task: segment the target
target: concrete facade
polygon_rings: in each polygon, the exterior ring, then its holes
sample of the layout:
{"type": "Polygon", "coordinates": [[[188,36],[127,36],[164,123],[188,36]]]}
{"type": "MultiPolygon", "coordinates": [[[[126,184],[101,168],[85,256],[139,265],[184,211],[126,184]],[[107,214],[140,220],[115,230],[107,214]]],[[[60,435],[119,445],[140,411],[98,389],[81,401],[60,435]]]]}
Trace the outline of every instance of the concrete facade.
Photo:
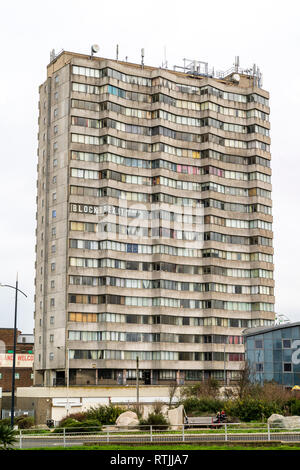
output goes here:
{"type": "MultiPolygon", "coordinates": [[[[45,424],[48,419],[53,419],[57,425],[67,414],[67,408],[69,405],[69,414],[88,410],[88,408],[112,404],[122,406],[126,408],[136,405],[137,400],[136,387],[131,386],[97,387],[90,386],[88,387],[73,387],[68,391],[66,387],[29,387],[17,389],[17,403],[25,409],[34,409],[35,424],[45,424]]],[[[168,387],[162,386],[139,386],[139,402],[145,416],[156,402],[161,402],[165,404],[164,409],[165,412],[170,401],[170,391],[168,387]]],[[[176,391],[172,402],[174,406],[180,397],[180,386],[176,391]]]]}
{"type": "Polygon", "coordinates": [[[234,381],[244,362],[243,327],[270,326],[274,320],[274,297],[271,198],[271,184],[268,92],[257,87],[252,76],[243,73],[238,84],[230,75],[222,80],[72,53],[63,52],[50,63],[47,69],[47,80],[40,86],[37,196],[35,346],[35,384],[51,386],[68,383],[75,385],[134,384],[136,375],[136,359],[138,355],[141,382],[148,384],[161,384],[175,381],[179,384],[213,378],[229,383],[234,381]]]}

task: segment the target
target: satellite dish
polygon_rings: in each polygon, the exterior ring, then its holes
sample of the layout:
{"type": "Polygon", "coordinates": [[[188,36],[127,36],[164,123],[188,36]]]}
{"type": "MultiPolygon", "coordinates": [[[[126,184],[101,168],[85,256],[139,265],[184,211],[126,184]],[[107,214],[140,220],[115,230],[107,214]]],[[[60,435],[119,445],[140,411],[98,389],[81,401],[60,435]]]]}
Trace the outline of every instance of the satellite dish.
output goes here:
{"type": "Polygon", "coordinates": [[[96,54],[99,50],[99,45],[95,44],[94,43],[91,47],[91,50],[92,56],[95,52],[96,54]]]}
{"type": "Polygon", "coordinates": [[[234,73],[232,76],[232,80],[236,82],[239,82],[240,80],[240,75],[238,73],[234,73]]]}

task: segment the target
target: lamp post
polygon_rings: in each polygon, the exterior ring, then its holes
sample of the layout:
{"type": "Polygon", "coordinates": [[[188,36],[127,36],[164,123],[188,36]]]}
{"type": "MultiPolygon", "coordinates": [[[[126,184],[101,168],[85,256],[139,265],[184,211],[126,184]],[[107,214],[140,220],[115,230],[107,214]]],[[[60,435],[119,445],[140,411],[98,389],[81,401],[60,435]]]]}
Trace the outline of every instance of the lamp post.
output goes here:
{"type": "Polygon", "coordinates": [[[226,343],[224,341],[224,386],[225,388],[227,384],[226,375],[226,351],[225,347],[226,343]]]}
{"type": "Polygon", "coordinates": [[[18,288],[18,274],[17,274],[15,287],[10,285],[2,284],[0,284],[0,287],[7,287],[11,288],[15,290],[15,304],[14,325],[14,336],[13,357],[12,379],[12,386],[11,407],[11,426],[13,429],[14,423],[14,415],[15,393],[15,380],[16,358],[16,353],[17,331],[17,308],[18,292],[21,292],[27,299],[27,296],[23,291],[18,288]]]}
{"type": "Polygon", "coordinates": [[[67,353],[66,364],[66,378],[67,396],[66,413],[67,417],[69,414],[69,349],[67,346],[66,348],[58,346],[57,349],[65,349],[66,355],[67,353]]]}
{"type": "Polygon", "coordinates": [[[137,405],[137,410],[139,414],[139,358],[140,357],[136,356],[136,387],[137,405]]]}

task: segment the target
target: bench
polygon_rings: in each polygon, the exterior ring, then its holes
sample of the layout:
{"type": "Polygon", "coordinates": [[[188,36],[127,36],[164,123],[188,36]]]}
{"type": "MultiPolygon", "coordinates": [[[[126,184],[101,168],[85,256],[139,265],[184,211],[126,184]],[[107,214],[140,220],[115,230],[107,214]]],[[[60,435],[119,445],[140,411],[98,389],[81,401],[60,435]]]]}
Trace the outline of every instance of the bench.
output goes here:
{"type": "Polygon", "coordinates": [[[189,425],[193,425],[190,427],[196,427],[196,425],[198,425],[202,427],[212,426],[214,424],[213,422],[215,418],[210,416],[194,417],[190,417],[186,416],[185,420],[185,424],[189,425]]]}

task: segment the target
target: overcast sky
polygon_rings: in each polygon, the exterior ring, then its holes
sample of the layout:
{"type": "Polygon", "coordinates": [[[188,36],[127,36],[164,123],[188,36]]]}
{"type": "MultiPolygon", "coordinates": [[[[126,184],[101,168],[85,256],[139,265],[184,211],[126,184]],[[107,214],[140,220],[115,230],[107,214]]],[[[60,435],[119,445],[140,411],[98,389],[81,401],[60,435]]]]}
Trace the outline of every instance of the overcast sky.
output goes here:
{"type": "MultiPolygon", "coordinates": [[[[34,307],[35,215],[38,115],[38,87],[46,78],[46,71],[51,49],[71,51],[90,54],[90,44],[99,43],[101,57],[115,58],[116,45],[119,44],[119,58],[140,63],[140,49],[145,48],[145,65],[160,66],[163,60],[165,46],[169,68],[183,64],[183,58],[205,61],[217,70],[226,70],[232,66],[235,56],[240,56],[240,67],[249,68],[256,62],[263,74],[263,87],[270,92],[273,184],[276,312],[287,315],[292,321],[300,321],[299,297],[300,237],[299,205],[300,199],[300,157],[299,144],[296,138],[299,133],[300,85],[300,13],[299,1],[254,0],[250,2],[241,0],[210,0],[206,2],[199,0],[117,0],[110,2],[101,0],[19,1],[1,2],[0,18],[1,70],[0,81],[1,159],[0,211],[1,229],[0,258],[0,283],[14,285],[17,270],[19,274],[19,286],[28,296],[27,300],[20,294],[18,327],[25,333],[32,333],[34,307]]],[[[14,289],[0,288],[0,327],[13,327],[14,289]]]]}

